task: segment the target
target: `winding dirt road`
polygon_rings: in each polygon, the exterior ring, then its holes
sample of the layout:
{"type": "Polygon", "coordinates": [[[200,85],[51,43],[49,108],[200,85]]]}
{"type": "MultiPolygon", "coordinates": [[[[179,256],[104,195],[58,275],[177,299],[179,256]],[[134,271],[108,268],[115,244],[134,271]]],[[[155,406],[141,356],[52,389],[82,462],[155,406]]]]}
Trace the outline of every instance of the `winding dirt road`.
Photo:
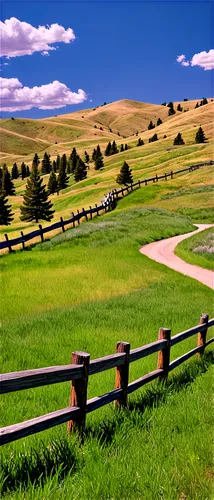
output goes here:
{"type": "Polygon", "coordinates": [[[183,240],[203,230],[213,226],[213,224],[195,224],[198,229],[190,233],[169,238],[148,244],[141,247],[140,252],[145,255],[151,259],[185,275],[193,278],[199,281],[207,286],[212,289],[214,284],[214,273],[210,270],[205,269],[195,265],[190,264],[185,262],[174,254],[174,250],[177,245],[183,240]]]}

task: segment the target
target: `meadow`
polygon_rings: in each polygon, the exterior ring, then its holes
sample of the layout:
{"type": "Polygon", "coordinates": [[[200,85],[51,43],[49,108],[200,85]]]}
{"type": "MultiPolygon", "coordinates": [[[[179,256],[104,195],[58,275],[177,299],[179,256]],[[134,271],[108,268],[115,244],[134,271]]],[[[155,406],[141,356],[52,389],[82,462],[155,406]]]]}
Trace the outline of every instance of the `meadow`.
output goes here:
{"type": "MultiPolygon", "coordinates": [[[[170,180],[144,186],[119,200],[115,210],[53,237],[43,244],[36,242],[25,250],[2,255],[0,259],[2,360],[3,372],[16,371],[70,363],[72,352],[78,350],[89,352],[92,359],[115,352],[118,340],[131,342],[131,349],[157,340],[159,327],[171,328],[173,335],[198,324],[202,313],[213,315],[213,297],[211,289],[141,255],[139,249],[143,244],[195,230],[194,222],[213,222],[213,167],[205,167],[190,173],[185,173],[170,180]]],[[[211,500],[213,472],[211,436],[212,432],[212,350],[210,346],[203,357],[191,359],[171,373],[166,384],[154,382],[129,396],[128,409],[119,411],[111,404],[88,415],[84,443],[75,432],[68,438],[66,424],[4,446],[1,450],[1,494],[6,500],[77,499],[117,500],[126,498],[144,500],[211,500]]],[[[11,165],[14,161],[23,162],[22,151],[26,151],[25,162],[32,160],[33,142],[46,149],[46,141],[53,160],[57,152],[69,152],[75,144],[79,153],[100,143],[103,149],[108,141],[117,138],[117,144],[126,142],[131,146],[128,151],[106,158],[104,171],[96,172],[91,163],[87,179],[76,184],[71,175],[68,188],[52,198],[55,210],[54,221],[61,216],[68,218],[72,211],[99,202],[109,190],[117,187],[115,178],[125,159],[133,170],[134,181],[212,159],[211,104],[195,110],[195,100],[185,103],[190,111],[168,118],[166,107],[128,101],[120,101],[96,109],[26,124],[3,123],[6,138],[1,160],[11,165]],[[158,130],[159,142],[147,144],[152,132],[145,129],[147,122],[160,116],[164,119],[158,130]],[[205,144],[194,144],[195,127],[202,123],[208,139],[205,144]],[[185,146],[172,148],[173,136],[181,130],[185,139],[185,146]],[[137,137],[131,136],[138,128],[146,144],[136,148],[137,137]],[[53,133],[60,140],[71,141],[54,144],[53,133]],[[15,140],[14,150],[8,140],[8,135],[15,140]],[[103,131],[93,128],[102,125],[103,131]],[[34,142],[30,137],[33,128],[34,142]]],[[[68,406],[71,383],[65,383],[8,394],[2,397],[2,426],[14,424],[68,406]]],[[[23,231],[30,232],[36,224],[22,223],[18,217],[26,180],[14,180],[17,195],[9,198],[16,218],[10,228],[1,228],[2,237],[6,231],[11,238],[23,231]]],[[[88,398],[102,394],[114,388],[115,370],[110,370],[89,378],[88,398]]],[[[157,367],[157,353],[130,365],[130,382],[157,367]]],[[[202,236],[200,241],[193,236],[179,252],[185,260],[194,259],[204,267],[211,265],[209,257],[191,251],[201,243],[202,236]]],[[[171,360],[196,346],[196,335],[171,348],[171,360]]],[[[213,327],[209,330],[208,339],[213,335],[213,327]]]]}
{"type": "MultiPolygon", "coordinates": [[[[211,290],[193,280],[184,277],[146,258],[139,253],[139,247],[145,243],[195,229],[190,219],[161,209],[151,208],[131,208],[110,213],[56,237],[27,251],[4,256],[1,260],[1,276],[3,292],[2,349],[4,372],[69,363],[73,349],[90,352],[92,359],[115,351],[117,340],[130,341],[132,348],[157,340],[159,326],[171,327],[173,334],[199,323],[201,312],[207,312],[212,316],[213,303],[211,290]]],[[[75,498],[125,498],[125,492],[129,489],[131,498],[178,498],[178,491],[192,498],[201,491],[199,498],[206,498],[210,489],[209,471],[211,466],[210,440],[198,439],[198,421],[203,417],[198,410],[198,395],[202,384],[206,393],[209,386],[211,358],[208,354],[204,361],[190,361],[169,377],[169,384],[164,389],[153,383],[148,390],[142,389],[130,397],[130,412],[116,412],[111,405],[88,416],[85,445],[80,446],[75,435],[68,439],[65,425],[4,446],[2,460],[3,490],[5,498],[65,498],[67,494],[75,498]],[[163,445],[160,422],[164,418],[168,428],[163,445]],[[172,446],[175,451],[172,459],[169,452],[172,446]],[[197,452],[193,453],[197,442],[197,452]]],[[[67,406],[69,398],[69,382],[8,395],[3,396],[4,426],[40,415],[67,406]]],[[[114,369],[90,378],[88,398],[112,389],[114,385],[114,369]]],[[[156,367],[157,356],[153,355],[131,365],[130,382],[156,367]]],[[[172,359],[196,345],[194,337],[172,348],[172,359]]],[[[212,422],[208,418],[210,398],[206,396],[207,411],[202,413],[208,431],[212,422]]]]}
{"type": "Polygon", "coordinates": [[[209,228],[199,234],[194,235],[190,238],[180,243],[177,247],[175,253],[187,262],[209,269],[214,270],[214,259],[213,248],[214,228],[209,228]]]}

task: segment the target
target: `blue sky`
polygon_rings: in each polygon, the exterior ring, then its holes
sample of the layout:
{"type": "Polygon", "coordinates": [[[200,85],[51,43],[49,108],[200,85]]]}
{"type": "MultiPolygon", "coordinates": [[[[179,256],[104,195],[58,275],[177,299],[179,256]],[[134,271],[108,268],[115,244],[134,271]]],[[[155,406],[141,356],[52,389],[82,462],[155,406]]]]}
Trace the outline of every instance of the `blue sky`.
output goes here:
{"type": "Polygon", "coordinates": [[[212,96],[213,72],[196,65],[183,66],[175,60],[178,55],[184,54],[189,62],[195,54],[212,50],[212,2],[188,1],[174,1],[140,2],[131,1],[59,2],[55,0],[50,2],[43,1],[19,2],[2,1],[1,14],[2,21],[14,17],[35,27],[57,23],[66,29],[72,28],[76,37],[71,43],[55,43],[58,49],[49,52],[49,56],[43,56],[40,51],[29,55],[18,56],[8,59],[2,58],[2,62],[8,64],[1,66],[1,76],[6,79],[17,78],[22,85],[32,88],[49,84],[57,80],[76,93],[82,88],[87,95],[87,99],[80,104],[68,105],[59,109],[39,109],[35,107],[25,110],[2,112],[2,117],[11,116],[20,116],[37,118],[70,112],[125,98],[154,103],[160,103],[164,101],[178,101],[184,98],[195,99],[212,96]]]}

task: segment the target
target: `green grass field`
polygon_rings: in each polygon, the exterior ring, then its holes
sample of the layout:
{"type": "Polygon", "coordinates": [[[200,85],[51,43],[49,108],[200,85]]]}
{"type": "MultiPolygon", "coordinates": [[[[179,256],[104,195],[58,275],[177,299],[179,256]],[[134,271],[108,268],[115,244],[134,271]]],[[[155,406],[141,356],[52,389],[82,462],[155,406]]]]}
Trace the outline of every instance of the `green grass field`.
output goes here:
{"type": "MultiPolygon", "coordinates": [[[[2,332],[3,346],[2,352],[4,371],[13,371],[38,367],[69,363],[72,351],[77,349],[90,352],[92,358],[115,352],[117,340],[130,341],[132,348],[157,340],[159,326],[170,327],[174,334],[198,323],[202,311],[212,315],[213,303],[211,290],[200,284],[146,258],[139,253],[139,247],[144,243],[193,230],[191,219],[155,208],[127,208],[115,211],[67,232],[29,250],[5,256],[1,260],[1,273],[3,308],[2,332]]],[[[209,391],[210,387],[210,357],[205,365],[190,361],[169,377],[169,384],[161,397],[159,384],[150,385],[152,393],[140,389],[130,397],[130,412],[117,413],[111,405],[89,415],[87,421],[88,437],[83,447],[79,447],[75,436],[67,439],[66,424],[5,446],[2,458],[3,489],[5,498],[65,498],[69,496],[76,498],[125,498],[128,490],[131,498],[158,498],[175,499],[183,492],[189,500],[200,493],[199,498],[206,498],[210,491],[211,448],[209,439],[199,439],[202,410],[198,413],[198,396],[204,387],[207,412],[203,412],[203,421],[207,431],[211,428],[209,391]],[[162,421],[168,422],[163,441],[163,430],[162,421]],[[185,382],[175,382],[178,373],[185,382]]],[[[8,425],[68,406],[69,384],[65,383],[3,396],[3,425],[8,425]]],[[[90,378],[88,398],[112,389],[114,385],[114,369],[90,378]]],[[[157,356],[153,355],[130,366],[130,381],[156,368],[157,356]]],[[[194,346],[197,341],[194,337],[172,349],[172,359],[194,346]]]]}
{"type": "Polygon", "coordinates": [[[192,237],[180,243],[177,247],[175,251],[176,255],[180,256],[184,261],[209,269],[214,270],[214,259],[213,248],[214,228],[209,228],[202,232],[203,233],[193,235],[192,237]]]}

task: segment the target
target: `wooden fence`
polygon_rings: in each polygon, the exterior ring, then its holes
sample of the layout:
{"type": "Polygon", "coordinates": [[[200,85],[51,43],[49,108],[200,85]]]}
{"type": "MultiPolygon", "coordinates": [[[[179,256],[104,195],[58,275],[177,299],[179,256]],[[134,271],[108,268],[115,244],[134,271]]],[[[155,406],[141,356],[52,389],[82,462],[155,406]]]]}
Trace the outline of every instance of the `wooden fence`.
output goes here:
{"type": "Polygon", "coordinates": [[[77,214],[72,213],[72,217],[66,221],[60,216],[60,221],[52,224],[50,226],[44,227],[40,224],[38,229],[26,234],[21,231],[21,236],[10,240],[8,234],[5,234],[5,241],[0,242],[0,250],[8,248],[9,252],[12,252],[12,247],[16,246],[21,244],[23,249],[25,248],[25,243],[39,236],[41,237],[41,242],[44,242],[44,235],[49,232],[60,228],[64,233],[66,225],[72,225],[74,228],[76,222],[78,226],[82,217],[86,220],[92,219],[93,214],[97,215],[101,212],[105,212],[115,207],[115,200],[118,200],[120,195],[124,196],[134,190],[140,188],[144,183],[145,187],[149,182],[157,182],[161,180],[173,179],[175,175],[185,172],[191,172],[204,166],[209,166],[214,164],[213,159],[208,162],[192,165],[186,168],[180,170],[168,172],[163,175],[152,177],[138,181],[118,190],[116,189],[110,192],[104,201],[97,207],[97,203],[93,209],[91,205],[87,211],[82,207],[82,211],[77,210],[77,214]]]}
{"type": "Polygon", "coordinates": [[[90,354],[82,352],[72,352],[72,364],[63,366],[57,366],[4,374],[1,377],[0,389],[2,394],[32,388],[68,381],[72,381],[69,407],[17,424],[0,429],[0,441],[2,445],[66,422],[68,422],[68,432],[76,428],[82,432],[85,426],[86,414],[114,401],[117,407],[127,406],[127,396],[149,382],[157,378],[164,381],[167,377],[168,373],[195,354],[201,357],[205,348],[213,342],[214,338],[206,341],[207,330],[214,325],[214,318],[210,320],[207,314],[203,314],[200,319],[200,324],[176,335],[171,337],[171,331],[166,328],[160,328],[157,341],[147,345],[131,350],[129,342],[117,342],[117,353],[90,361],[90,354]],[[87,400],[87,393],[88,377],[116,367],[115,389],[106,394],[87,400]],[[158,351],[157,369],[129,383],[129,364],[158,351]],[[170,362],[170,348],[180,342],[194,335],[198,333],[197,347],[178,358],[170,362]]]}

